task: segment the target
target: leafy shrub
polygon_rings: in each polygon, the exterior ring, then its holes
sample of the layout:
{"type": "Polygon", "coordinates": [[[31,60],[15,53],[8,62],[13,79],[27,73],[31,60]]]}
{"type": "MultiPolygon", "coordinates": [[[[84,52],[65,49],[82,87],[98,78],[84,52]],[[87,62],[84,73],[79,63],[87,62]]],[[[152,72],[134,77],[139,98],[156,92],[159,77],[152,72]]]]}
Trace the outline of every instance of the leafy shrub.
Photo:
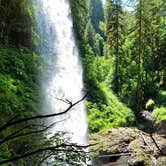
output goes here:
{"type": "Polygon", "coordinates": [[[160,91],[159,92],[159,93],[156,98],[157,105],[161,106],[162,105],[164,107],[166,107],[166,91],[162,90],[160,91]]]}
{"type": "Polygon", "coordinates": [[[146,104],[145,108],[150,111],[152,111],[154,108],[155,104],[154,100],[150,99],[149,99],[146,104]]]}
{"type": "Polygon", "coordinates": [[[83,56],[83,58],[85,85],[86,90],[89,91],[87,106],[88,110],[88,114],[89,128],[90,132],[97,132],[104,129],[113,127],[124,126],[128,126],[133,124],[135,120],[134,114],[133,114],[132,110],[120,102],[118,98],[113,94],[109,87],[110,87],[110,79],[113,71],[111,66],[110,59],[105,59],[105,57],[95,57],[92,50],[91,51],[90,47],[85,47],[87,48],[86,53],[88,53],[83,56]]]}
{"type": "MultiPolygon", "coordinates": [[[[99,83],[105,81],[109,72],[110,68],[110,61],[106,59],[103,57],[98,57],[100,56],[94,57],[92,51],[91,54],[87,55],[86,54],[84,59],[83,59],[85,71],[85,79],[87,80],[85,80],[88,84],[88,80],[92,80],[97,83],[99,83]]],[[[90,53],[90,50],[89,51],[90,53]]]]}
{"type": "Polygon", "coordinates": [[[102,90],[106,97],[107,101],[108,104],[96,103],[87,102],[88,114],[89,114],[88,118],[89,124],[89,128],[90,132],[97,132],[104,129],[118,127],[134,125],[133,124],[135,120],[135,117],[132,111],[132,110],[127,107],[122,103],[119,100],[106,86],[107,85],[102,84],[101,87],[102,90]]]}
{"type": "MultiPolygon", "coordinates": [[[[6,47],[7,46],[0,46],[0,104],[0,120],[2,125],[8,121],[11,117],[20,118],[28,116],[31,116],[35,114],[39,111],[39,106],[40,102],[39,91],[38,76],[38,72],[42,70],[40,57],[31,51],[25,48],[18,48],[10,46],[6,47]]],[[[3,159],[12,157],[16,153],[19,148],[26,144],[27,145],[32,146],[36,141],[36,136],[26,136],[26,142],[24,137],[16,139],[12,139],[11,141],[8,141],[1,146],[1,150],[3,151],[3,158],[1,155],[0,160],[3,159]]],[[[9,135],[25,125],[22,124],[9,128],[3,132],[1,132],[1,137],[9,135]]],[[[31,120],[31,125],[39,123],[37,121],[33,122],[31,120]]],[[[27,131],[29,129],[25,129],[23,132],[27,131]]],[[[19,163],[18,165],[24,165],[19,163]]]]}
{"type": "Polygon", "coordinates": [[[38,110],[38,106],[37,101],[39,98],[39,94],[38,92],[39,88],[37,78],[38,73],[41,69],[41,64],[40,57],[26,48],[5,47],[0,46],[0,72],[1,70],[0,77],[0,112],[6,115],[12,115],[16,113],[22,116],[30,115],[38,110]]]}
{"type": "Polygon", "coordinates": [[[162,120],[166,120],[166,107],[160,107],[162,108],[158,108],[154,109],[154,111],[152,113],[153,118],[156,119],[156,117],[158,122],[162,120]]]}
{"type": "Polygon", "coordinates": [[[100,86],[100,83],[105,81],[106,80],[110,69],[110,65],[109,60],[107,60],[103,57],[94,56],[94,54],[91,48],[88,45],[84,48],[86,48],[85,52],[87,53],[85,54],[84,55],[82,59],[83,60],[84,72],[84,78],[85,88],[89,93],[88,97],[88,101],[90,101],[94,103],[98,103],[98,102],[102,103],[107,104],[106,102],[106,98],[100,86]]]}

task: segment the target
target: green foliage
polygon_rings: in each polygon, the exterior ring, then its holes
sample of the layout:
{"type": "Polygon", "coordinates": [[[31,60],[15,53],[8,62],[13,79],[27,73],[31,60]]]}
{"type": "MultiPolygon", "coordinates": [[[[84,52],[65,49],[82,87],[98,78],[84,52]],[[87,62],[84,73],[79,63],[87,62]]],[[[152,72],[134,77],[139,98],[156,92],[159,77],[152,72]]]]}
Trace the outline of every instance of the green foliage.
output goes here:
{"type": "Polygon", "coordinates": [[[149,99],[146,104],[145,107],[147,110],[152,111],[154,109],[155,103],[153,99],[149,99]]]}
{"type": "Polygon", "coordinates": [[[159,107],[160,105],[166,107],[166,91],[161,90],[160,92],[159,90],[159,93],[156,98],[156,102],[159,107]]]}
{"type": "Polygon", "coordinates": [[[72,14],[74,29],[76,33],[77,40],[79,45],[84,44],[81,42],[84,42],[84,37],[83,35],[85,30],[88,17],[88,12],[89,14],[88,8],[88,4],[86,0],[70,0],[70,2],[72,14]]]}
{"type": "Polygon", "coordinates": [[[157,116],[157,122],[159,122],[163,120],[166,120],[166,107],[162,107],[154,109],[154,111],[152,113],[153,118],[156,119],[157,116]]]}
{"type": "MultiPolygon", "coordinates": [[[[33,52],[25,48],[20,48],[0,46],[0,71],[1,69],[0,78],[0,111],[1,115],[0,120],[2,125],[8,121],[12,117],[16,118],[13,120],[19,119],[25,117],[30,117],[33,115],[39,114],[40,106],[39,85],[38,80],[38,76],[42,69],[43,64],[40,57],[33,52]]],[[[49,139],[46,137],[48,133],[46,134],[47,131],[42,128],[44,128],[43,123],[36,120],[32,120],[34,121],[26,122],[12,126],[1,132],[1,137],[0,141],[6,138],[9,138],[9,140],[3,143],[0,143],[0,149],[1,153],[0,158],[1,161],[7,159],[33,151],[37,149],[42,149],[60,144],[60,148],[61,154],[57,149],[46,153],[45,150],[41,153],[16,161],[15,162],[16,165],[27,165],[28,163],[31,165],[38,165],[45,157],[49,156],[51,162],[54,157],[55,159],[55,164],[60,165],[68,163],[71,165],[79,165],[83,162],[86,162],[86,156],[85,152],[83,148],[78,148],[74,146],[64,146],[64,144],[70,144],[68,140],[65,135],[60,133],[56,133],[53,137],[49,139]],[[38,132],[41,128],[45,132],[38,132]],[[15,138],[10,139],[11,136],[15,138]],[[30,132],[32,134],[26,134],[30,132]],[[64,158],[62,160],[62,154],[64,158]],[[70,151],[70,153],[67,152],[70,151]]],[[[4,166],[7,166],[11,164],[4,164],[4,166]]]]}
{"type": "Polygon", "coordinates": [[[90,132],[95,132],[106,129],[106,128],[132,125],[134,122],[135,118],[131,110],[121,103],[118,99],[111,91],[108,87],[109,78],[112,72],[112,66],[110,63],[110,59],[106,59],[105,57],[94,56],[92,49],[87,44],[87,46],[83,48],[86,48],[86,54],[84,54],[83,58],[85,85],[86,90],[89,92],[88,97],[87,105],[88,111],[88,116],[89,128],[90,132]]]}
{"type": "Polygon", "coordinates": [[[3,47],[1,45],[0,50],[0,71],[1,69],[0,78],[0,112],[6,115],[22,114],[20,115],[23,116],[30,115],[33,113],[37,111],[39,107],[37,103],[39,98],[38,90],[39,90],[38,86],[37,77],[38,74],[41,69],[41,61],[39,57],[34,53],[25,48],[3,47]]]}
{"type": "Polygon", "coordinates": [[[101,102],[106,103],[106,99],[100,86],[99,87],[99,83],[104,82],[107,77],[108,71],[109,73],[110,67],[109,60],[107,60],[103,57],[96,57],[93,55],[93,51],[89,48],[91,47],[87,47],[88,49],[88,51],[86,55],[85,54],[83,59],[84,71],[84,77],[85,87],[88,92],[89,90],[88,100],[95,102],[101,102]]]}
{"type": "Polygon", "coordinates": [[[122,79],[121,71],[121,67],[123,51],[122,46],[124,42],[124,35],[125,31],[124,16],[123,18],[124,13],[122,9],[122,2],[119,0],[115,1],[107,1],[106,5],[105,20],[105,31],[107,39],[106,40],[106,56],[109,57],[114,56],[115,58],[115,70],[113,79],[111,83],[112,85],[113,91],[117,93],[118,95],[121,90],[120,87],[122,79]]]}
{"type": "MultiPolygon", "coordinates": [[[[146,103],[149,98],[153,98],[156,104],[160,106],[164,104],[164,101],[161,102],[158,94],[161,89],[165,90],[165,64],[165,58],[162,56],[165,55],[165,47],[163,47],[163,43],[165,40],[165,32],[163,20],[165,4],[162,0],[152,1],[143,0],[139,0],[135,9],[134,13],[127,11],[125,11],[113,3],[118,3],[118,1],[107,1],[106,5],[105,16],[105,20],[106,34],[107,41],[105,45],[106,55],[107,57],[111,56],[113,69],[112,75],[116,74],[118,77],[110,78],[111,87],[114,88],[114,84],[117,86],[119,83],[119,94],[115,91],[122,101],[124,102],[136,112],[138,112],[134,110],[139,110],[143,109],[146,103]],[[117,54],[114,53],[118,46],[118,44],[115,39],[117,39],[119,33],[119,44],[120,54],[117,60],[117,54]],[[118,22],[117,16],[119,16],[119,25],[118,22]],[[118,24],[121,28],[116,28],[118,24]]],[[[119,3],[120,6],[120,0],[119,3]]]]}
{"type": "Polygon", "coordinates": [[[94,51],[95,47],[95,31],[91,22],[92,21],[89,21],[86,26],[85,33],[85,39],[90,45],[93,49],[94,51]]]}
{"type": "MultiPolygon", "coordinates": [[[[159,105],[163,104],[163,99],[159,99],[161,95],[157,96],[159,89],[164,87],[165,74],[163,64],[164,46],[163,44],[165,40],[164,33],[165,35],[163,20],[163,5],[161,0],[149,2],[140,0],[137,5],[136,9],[134,13],[124,11],[122,6],[121,1],[107,1],[105,15],[105,25],[101,25],[101,29],[106,31],[106,37],[107,41],[105,44],[105,54],[108,59],[96,57],[97,54],[101,55],[102,45],[104,41],[101,37],[101,35],[99,24],[102,19],[102,11],[99,19],[95,17],[101,7],[95,8],[100,2],[97,0],[91,0],[89,4],[83,0],[76,1],[72,0],[71,3],[74,25],[83,63],[84,69],[84,75],[85,89],[89,92],[88,99],[88,111],[90,122],[95,123],[92,130],[96,131],[100,129],[103,129],[106,124],[102,117],[96,120],[98,116],[104,117],[106,119],[105,113],[110,111],[106,108],[113,105],[113,110],[119,110],[116,106],[120,107],[125,107],[128,109],[125,105],[119,106],[120,100],[117,101],[114,97],[109,98],[114,94],[109,90],[113,87],[112,83],[119,86],[118,89],[119,93],[117,94],[121,100],[135,111],[136,108],[145,106],[146,102],[149,98],[153,98],[156,104],[159,105]],[[116,104],[112,104],[115,99],[116,104]],[[97,35],[95,31],[99,33],[97,35]],[[114,75],[116,72],[116,78],[114,75]]],[[[121,123],[119,119],[117,125],[121,124],[128,124],[131,122],[125,122],[125,118],[121,117],[121,123]]],[[[113,112],[118,115],[116,111],[113,112]]]]}
{"type": "Polygon", "coordinates": [[[104,53],[103,47],[104,45],[104,41],[103,37],[99,34],[97,33],[95,36],[95,52],[99,55],[103,55],[104,53]]]}
{"type": "Polygon", "coordinates": [[[13,79],[8,75],[4,75],[0,74],[0,101],[1,103],[0,108],[0,112],[3,113],[11,115],[13,114],[13,110],[18,110],[22,111],[23,110],[22,108],[22,104],[23,104],[20,98],[21,97],[17,97],[17,93],[19,93],[18,87],[19,89],[21,87],[19,82],[13,79]]]}
{"type": "Polygon", "coordinates": [[[9,44],[26,46],[30,47],[34,44],[35,36],[34,16],[33,12],[34,6],[34,4],[32,0],[27,1],[25,0],[1,0],[0,3],[0,16],[1,14],[0,21],[0,43],[3,44],[9,44]]]}
{"type": "Polygon", "coordinates": [[[130,109],[120,102],[118,98],[104,85],[101,85],[101,88],[104,93],[107,100],[108,105],[100,103],[98,103],[92,104],[94,103],[88,102],[87,104],[89,115],[88,119],[89,123],[89,128],[90,132],[97,132],[101,130],[103,130],[107,128],[111,128],[123,126],[129,126],[134,124],[135,118],[133,113],[131,109],[130,109]]]}
{"type": "MultiPolygon", "coordinates": [[[[14,139],[8,140],[7,143],[4,143],[0,145],[1,154],[0,158],[0,162],[3,160],[12,158],[19,155],[31,153],[32,151],[36,151],[40,150],[40,152],[21,159],[14,162],[17,165],[37,165],[40,163],[44,163],[50,165],[55,165],[59,166],[68,164],[69,165],[74,165],[78,166],[82,165],[86,163],[88,159],[87,150],[86,148],[70,142],[71,139],[64,133],[58,132],[53,135],[48,139],[47,135],[49,135],[49,131],[44,131],[44,134],[43,132],[39,133],[35,133],[19,137],[17,137],[14,139]],[[50,150],[45,150],[45,149],[49,149],[50,150]]],[[[24,134],[28,133],[29,129],[23,129],[21,125],[20,128],[23,130],[20,130],[19,134],[24,134]]],[[[32,131],[37,131],[37,128],[34,127],[32,131]]],[[[9,132],[13,134],[13,131],[9,132]]],[[[9,164],[4,165],[7,166],[11,164],[9,164]]]]}
{"type": "MultiPolygon", "coordinates": [[[[0,45],[0,72],[1,70],[0,77],[0,113],[1,115],[0,120],[2,125],[12,117],[15,117],[15,119],[34,115],[38,113],[40,105],[39,88],[38,80],[37,76],[42,69],[42,62],[40,57],[33,52],[26,48],[21,47],[17,48],[13,46],[6,46],[0,45]]],[[[37,146],[36,141],[37,133],[36,136],[28,136],[21,138],[17,138],[2,144],[0,147],[0,150],[3,151],[2,158],[3,159],[9,158],[18,153],[23,153],[23,151],[27,151],[27,147],[37,146]],[[20,148],[20,152],[18,152],[20,148]]],[[[24,124],[14,127],[4,131],[3,134],[1,131],[1,139],[6,136],[10,135],[17,131],[20,128],[24,128],[24,124]]],[[[25,128],[22,133],[28,132],[30,130],[25,128]]],[[[22,161],[18,161],[18,165],[22,165],[22,161]]],[[[35,123],[37,126],[37,121],[31,123],[31,125],[35,123]]]]}

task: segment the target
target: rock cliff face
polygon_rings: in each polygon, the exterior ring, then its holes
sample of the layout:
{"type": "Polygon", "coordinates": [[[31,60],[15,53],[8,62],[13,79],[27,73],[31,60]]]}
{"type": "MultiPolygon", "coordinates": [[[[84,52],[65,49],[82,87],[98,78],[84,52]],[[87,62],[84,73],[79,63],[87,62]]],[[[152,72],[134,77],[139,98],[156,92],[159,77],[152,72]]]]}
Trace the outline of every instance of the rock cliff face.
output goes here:
{"type": "MultiPolygon", "coordinates": [[[[92,146],[93,158],[93,166],[165,166],[166,164],[166,156],[161,154],[160,150],[157,148],[153,140],[150,135],[139,130],[135,128],[120,128],[116,129],[108,129],[107,131],[103,132],[97,133],[91,136],[91,142],[92,144],[97,143],[97,145],[93,147],[92,146]]],[[[154,134],[153,137],[155,141],[163,153],[166,154],[166,135],[160,135],[154,134]]]]}

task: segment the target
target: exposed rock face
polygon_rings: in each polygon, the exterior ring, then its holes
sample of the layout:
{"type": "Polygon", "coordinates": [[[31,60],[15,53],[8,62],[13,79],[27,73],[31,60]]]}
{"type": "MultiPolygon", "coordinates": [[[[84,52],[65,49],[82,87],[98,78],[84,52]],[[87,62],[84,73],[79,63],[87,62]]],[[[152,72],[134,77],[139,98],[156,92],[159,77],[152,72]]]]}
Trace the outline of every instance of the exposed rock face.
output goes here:
{"type": "Polygon", "coordinates": [[[157,134],[164,135],[166,136],[166,120],[163,120],[155,126],[155,131],[157,134]]]}
{"type": "Polygon", "coordinates": [[[139,129],[144,131],[150,133],[152,129],[151,128],[153,124],[153,120],[151,112],[144,110],[140,112],[138,116],[138,122],[137,126],[139,129]]]}
{"type": "Polygon", "coordinates": [[[131,166],[145,166],[145,164],[144,160],[139,157],[135,156],[134,156],[130,158],[128,162],[128,165],[131,166]]]}
{"type": "Polygon", "coordinates": [[[140,113],[140,118],[141,116],[142,120],[147,120],[152,121],[153,120],[151,112],[147,111],[143,111],[140,113]]]}
{"type": "MultiPolygon", "coordinates": [[[[149,134],[144,133],[139,130],[135,128],[119,128],[117,129],[108,129],[107,131],[103,132],[97,133],[91,136],[91,143],[98,143],[96,146],[92,147],[93,152],[93,166],[159,166],[157,165],[165,166],[166,160],[166,156],[162,156],[153,141],[149,134]]],[[[166,139],[158,134],[152,135],[162,151],[166,154],[166,139]]]]}

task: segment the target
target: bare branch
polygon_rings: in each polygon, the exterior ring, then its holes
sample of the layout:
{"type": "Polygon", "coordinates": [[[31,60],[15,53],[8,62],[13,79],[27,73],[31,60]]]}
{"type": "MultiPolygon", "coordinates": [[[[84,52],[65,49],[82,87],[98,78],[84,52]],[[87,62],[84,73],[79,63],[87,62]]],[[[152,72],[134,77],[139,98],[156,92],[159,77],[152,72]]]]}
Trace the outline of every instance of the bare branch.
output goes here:
{"type": "Polygon", "coordinates": [[[153,133],[154,127],[156,123],[157,119],[159,115],[158,113],[153,121],[151,129],[150,136],[156,147],[159,151],[161,155],[166,156],[166,154],[164,154],[164,153],[159,146],[156,141],[154,137],[153,138],[153,133]]]}
{"type": "Polygon", "coordinates": [[[56,98],[58,97],[54,98],[56,99],[63,102],[67,104],[71,104],[72,102],[66,99],[65,100],[60,98],[56,98]]]}
{"type": "Polygon", "coordinates": [[[159,146],[154,138],[152,134],[150,134],[150,136],[155,145],[159,151],[161,155],[166,156],[166,154],[164,154],[164,153],[159,146]]]}
{"type": "Polygon", "coordinates": [[[122,156],[127,156],[133,154],[131,153],[119,153],[121,154],[117,154],[105,155],[101,155],[97,157],[101,158],[114,157],[119,156],[117,157],[122,156]]]}
{"type": "Polygon", "coordinates": [[[5,142],[13,138],[14,137],[16,137],[16,133],[17,134],[24,130],[25,129],[29,128],[29,126],[26,126],[22,128],[18,130],[17,130],[4,138],[4,139],[0,141],[0,145],[1,145],[5,142]]]}
{"type": "Polygon", "coordinates": [[[51,155],[46,155],[48,156],[43,157],[41,161],[39,162],[37,166],[40,166],[42,164],[44,164],[42,163],[46,161],[44,160],[47,160],[50,156],[51,155]]]}
{"type": "Polygon", "coordinates": [[[24,130],[24,129],[30,127],[28,126],[27,126],[19,130],[18,130],[15,132],[6,137],[1,141],[0,140],[0,145],[7,141],[9,141],[19,137],[22,137],[27,136],[33,134],[41,133],[45,131],[46,131],[54,126],[56,126],[54,125],[65,120],[64,118],[63,120],[57,121],[53,123],[48,126],[45,127],[45,128],[38,130],[31,131],[29,132],[18,134],[19,133],[24,130]]]}
{"type": "Polygon", "coordinates": [[[47,151],[65,152],[77,152],[75,153],[79,152],[83,152],[86,153],[86,152],[82,150],[82,151],[71,149],[63,149],[67,147],[79,148],[83,148],[83,149],[87,148],[91,146],[94,146],[92,145],[87,145],[83,146],[74,144],[62,144],[58,145],[49,147],[40,148],[36,150],[20,155],[13,157],[12,158],[0,161],[0,164],[3,164],[19,160],[33,155],[41,153],[47,151]]]}
{"type": "Polygon", "coordinates": [[[41,119],[47,118],[51,117],[58,116],[62,115],[66,113],[73,107],[83,101],[87,96],[87,95],[88,94],[84,95],[81,99],[74,103],[72,104],[71,102],[69,106],[65,111],[57,113],[45,115],[39,115],[31,117],[24,118],[16,121],[9,122],[4,125],[0,127],[0,132],[1,132],[5,129],[11,126],[25,122],[32,120],[41,119]]]}

